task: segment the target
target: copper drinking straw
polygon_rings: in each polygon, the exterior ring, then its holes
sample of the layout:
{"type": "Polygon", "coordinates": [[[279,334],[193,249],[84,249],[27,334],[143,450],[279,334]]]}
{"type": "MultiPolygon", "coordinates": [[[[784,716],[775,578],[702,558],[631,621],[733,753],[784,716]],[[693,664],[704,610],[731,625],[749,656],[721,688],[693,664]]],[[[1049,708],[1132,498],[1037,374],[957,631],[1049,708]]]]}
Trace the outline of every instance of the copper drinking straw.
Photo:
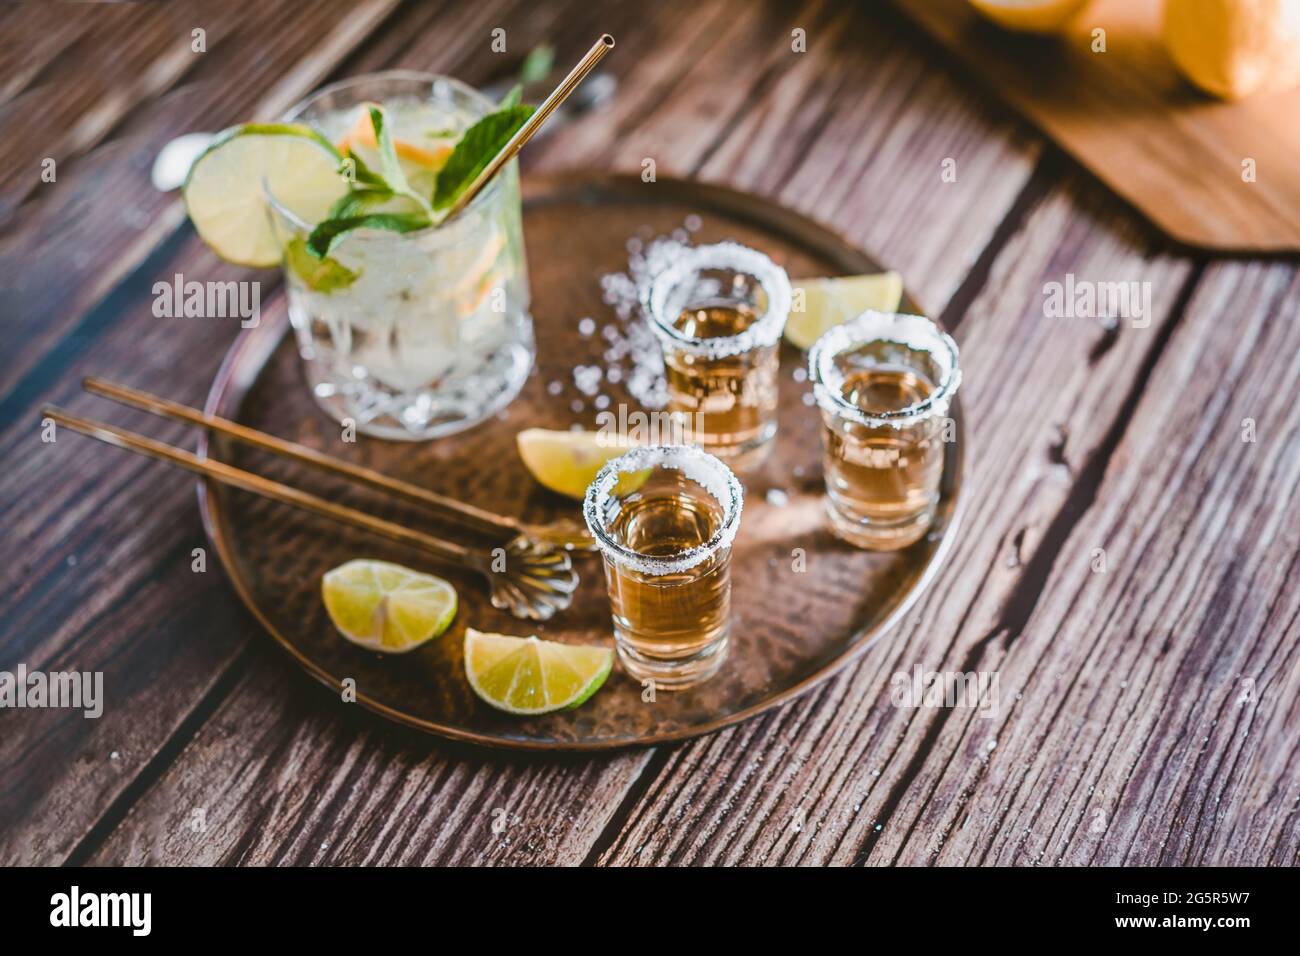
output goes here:
{"type": "Polygon", "coordinates": [[[603,34],[564,79],[537,109],[467,188],[451,208],[443,221],[448,221],[463,211],[481,190],[536,132],[556,108],[565,100],[615,44],[614,38],[608,34],[603,34]]]}

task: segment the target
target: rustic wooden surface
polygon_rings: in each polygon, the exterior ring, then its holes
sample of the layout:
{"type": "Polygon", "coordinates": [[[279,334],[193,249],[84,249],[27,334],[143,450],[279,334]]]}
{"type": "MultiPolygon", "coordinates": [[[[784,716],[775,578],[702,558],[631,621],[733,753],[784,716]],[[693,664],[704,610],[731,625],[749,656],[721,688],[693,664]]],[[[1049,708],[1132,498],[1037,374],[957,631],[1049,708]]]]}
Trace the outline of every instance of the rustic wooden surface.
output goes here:
{"type": "MultiPolygon", "coordinates": [[[[0,862],[684,864],[996,864],[1297,863],[1300,859],[1300,518],[1300,282],[1294,262],[1190,258],[993,100],[922,33],[886,6],[707,2],[603,5],[490,0],[472,4],[353,0],[309,4],[21,5],[0,11],[5,180],[0,195],[0,296],[6,325],[0,369],[1,669],[103,670],[107,703],[98,721],[62,710],[0,710],[0,862]],[[931,592],[876,651],[812,694],[759,719],[683,745],[587,758],[517,756],[443,744],[340,705],[285,660],[239,605],[217,569],[192,573],[190,550],[205,544],[189,479],[105,446],[40,443],[38,407],[50,401],[102,415],[106,407],[77,391],[90,372],[198,404],[238,326],[234,321],[155,319],[150,288],[160,277],[245,278],[252,274],[219,263],[147,180],[153,153],[174,134],[273,113],[323,80],[393,65],[448,72],[482,83],[501,77],[533,43],[552,39],[566,61],[604,29],[617,36],[618,100],[530,149],[527,170],[658,168],[753,191],[815,216],[902,273],[922,303],[957,332],[967,377],[962,390],[973,433],[966,526],[931,592]],[[892,706],[889,678],[914,668],[996,672],[1003,702],[997,713],[892,706]],[[1045,317],[1044,283],[1078,280],[1150,282],[1150,323],[1045,317]],[[487,52],[496,26],[508,30],[510,55],[487,52]],[[207,29],[207,53],[189,52],[193,28],[207,29]],[[43,158],[57,159],[57,182],[40,182],[43,158]],[[791,52],[793,29],[806,30],[807,53],[791,52]]],[[[114,419],[171,440],[189,440],[183,429],[122,414],[114,419]]]]}
{"type": "Polygon", "coordinates": [[[1300,165],[1293,160],[1300,150],[1300,88],[1227,102],[1202,93],[1182,76],[1165,49],[1161,34],[1164,0],[1093,0],[1057,35],[1009,35],[978,14],[966,0],[894,0],[915,21],[945,46],[965,67],[1174,239],[1196,247],[1222,252],[1300,253],[1300,165]],[[1254,178],[1243,178],[1247,160],[1254,178]]]}

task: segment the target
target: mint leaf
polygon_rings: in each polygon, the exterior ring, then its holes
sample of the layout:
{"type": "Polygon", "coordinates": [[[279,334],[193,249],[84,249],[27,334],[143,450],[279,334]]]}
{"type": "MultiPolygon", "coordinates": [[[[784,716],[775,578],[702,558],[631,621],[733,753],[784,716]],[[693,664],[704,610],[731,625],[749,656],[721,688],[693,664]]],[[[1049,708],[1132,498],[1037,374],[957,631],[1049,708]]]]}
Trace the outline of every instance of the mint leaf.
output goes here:
{"type": "Polygon", "coordinates": [[[380,106],[372,105],[367,107],[378,146],[380,161],[379,175],[392,192],[410,197],[418,202],[423,210],[431,212],[428,201],[421,195],[412,190],[399,163],[391,133],[388,127],[386,111],[380,106]]]}
{"type": "Polygon", "coordinates": [[[387,187],[385,181],[377,173],[373,172],[355,152],[349,149],[348,153],[340,167],[340,173],[355,186],[387,187]],[[351,168],[351,175],[347,174],[349,161],[351,168]]]}
{"type": "Polygon", "coordinates": [[[550,44],[544,43],[533,48],[526,56],[519,70],[519,82],[524,85],[530,85],[545,79],[550,73],[554,62],[555,50],[550,44]]]}
{"type": "Polygon", "coordinates": [[[316,226],[306,241],[307,247],[312,254],[321,259],[325,258],[346,234],[359,229],[377,229],[400,233],[408,232],[428,227],[431,223],[430,218],[422,213],[374,213],[341,218],[327,219],[316,226]]]}
{"type": "Polygon", "coordinates": [[[307,243],[303,238],[294,238],[286,247],[286,261],[290,269],[312,290],[328,294],[340,289],[347,288],[359,277],[359,273],[348,269],[333,259],[316,257],[308,248],[307,243]]]}
{"type": "Polygon", "coordinates": [[[522,93],[522,86],[516,83],[503,97],[497,106],[497,110],[507,109],[519,104],[522,93]]]}
{"type": "Polygon", "coordinates": [[[492,159],[527,120],[533,111],[533,107],[522,104],[514,104],[483,117],[467,130],[438,174],[432,204],[434,210],[442,210],[451,206],[492,159]]]}
{"type": "Polygon", "coordinates": [[[334,219],[349,218],[376,207],[392,199],[394,194],[391,190],[383,187],[353,189],[339,198],[331,207],[326,217],[326,221],[334,219]]]}

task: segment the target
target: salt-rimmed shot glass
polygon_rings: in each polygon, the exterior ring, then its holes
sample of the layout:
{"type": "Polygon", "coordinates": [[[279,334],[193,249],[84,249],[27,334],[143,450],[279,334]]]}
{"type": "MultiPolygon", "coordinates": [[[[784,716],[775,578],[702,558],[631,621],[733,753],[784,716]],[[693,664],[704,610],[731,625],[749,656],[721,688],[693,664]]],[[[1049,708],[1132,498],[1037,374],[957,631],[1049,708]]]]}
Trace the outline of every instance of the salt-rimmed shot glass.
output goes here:
{"type": "Polygon", "coordinates": [[[644,302],[651,326],[663,349],[669,408],[686,422],[687,440],[743,469],[763,460],[777,431],[779,343],[791,306],[791,288],[786,272],[758,251],[730,242],[695,247],[684,251],[652,278],[644,302]]]}
{"type": "Polygon", "coordinates": [[[729,637],[731,546],[740,521],[743,502],[742,487],[728,466],[696,446],[638,447],[607,463],[589,487],[584,502],[584,517],[603,554],[617,652],[626,671],[640,681],[652,681],[658,689],[682,689],[700,683],[716,673],[724,658],[729,637]]]}
{"type": "Polygon", "coordinates": [[[856,546],[874,550],[897,550],[918,540],[929,530],[938,501],[946,442],[951,436],[946,413],[962,379],[957,344],[934,323],[922,316],[869,311],[826,332],[809,351],[809,372],[824,425],[825,508],[830,528],[838,536],[856,546]]]}

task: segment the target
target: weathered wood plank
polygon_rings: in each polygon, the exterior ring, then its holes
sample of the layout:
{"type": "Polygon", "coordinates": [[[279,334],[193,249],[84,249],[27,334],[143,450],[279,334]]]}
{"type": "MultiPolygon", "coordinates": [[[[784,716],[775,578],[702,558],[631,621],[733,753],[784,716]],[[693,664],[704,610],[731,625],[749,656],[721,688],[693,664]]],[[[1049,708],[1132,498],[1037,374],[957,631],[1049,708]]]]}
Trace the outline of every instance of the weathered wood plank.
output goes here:
{"type": "MultiPolygon", "coordinates": [[[[328,2],[301,11],[293,29],[283,29],[284,9],[278,5],[230,6],[201,19],[210,27],[208,53],[191,53],[188,25],[181,29],[173,14],[161,22],[153,12],[171,7],[86,5],[62,7],[94,34],[102,12],[120,29],[127,29],[132,14],[148,17],[145,35],[156,38],[152,53],[167,63],[186,57],[184,74],[135,64],[142,71],[159,75],[146,86],[127,84],[113,89],[110,121],[95,121],[96,135],[65,143],[59,131],[28,127],[30,123],[87,124],[82,114],[47,113],[40,89],[31,91],[37,102],[0,108],[16,114],[5,142],[19,143],[28,153],[12,157],[15,183],[21,183],[28,200],[8,217],[0,208],[0,223],[8,227],[0,243],[0,287],[9,332],[2,347],[6,359],[0,366],[0,395],[8,394],[59,343],[84,342],[98,332],[82,318],[183,223],[184,211],[176,195],[157,194],[149,183],[152,163],[162,146],[179,133],[219,129],[244,119],[275,117],[323,79],[395,7],[397,0],[367,0],[359,4],[328,2]],[[56,159],[56,182],[41,183],[41,158],[56,159]]],[[[115,72],[61,74],[49,84],[68,88],[69,109],[88,110],[97,104],[96,91],[114,84],[115,72]]],[[[94,47],[101,50],[111,41],[95,34],[94,47]]],[[[99,61],[93,56],[79,67],[90,72],[99,61]]],[[[77,61],[62,70],[77,70],[77,61]]]]}
{"type": "MultiPolygon", "coordinates": [[[[0,449],[6,465],[0,481],[0,508],[7,531],[0,546],[5,566],[14,570],[0,629],[0,667],[103,671],[107,701],[103,718],[89,721],[65,711],[3,711],[0,738],[0,767],[7,768],[0,786],[0,858],[12,863],[63,860],[175,733],[186,736],[197,707],[254,632],[252,623],[234,603],[217,568],[191,572],[191,549],[205,545],[193,503],[191,482],[67,435],[51,445],[40,442],[38,406],[42,401],[76,402],[78,378],[92,372],[118,377],[193,404],[201,404],[209,381],[238,326],[234,321],[156,320],[151,311],[153,281],[177,272],[206,278],[252,280],[253,274],[221,265],[192,236],[186,245],[165,247],[155,255],[156,274],[139,273],[100,309],[121,310],[122,315],[91,316],[75,335],[49,338],[59,345],[30,387],[8,393],[0,449]]],[[[7,276],[25,269],[49,284],[27,322],[64,320],[88,294],[85,273],[46,274],[37,233],[27,228],[6,250],[7,276]]],[[[332,50],[337,61],[364,38],[354,23],[344,31],[317,35],[314,61],[321,70],[320,49],[332,50]]],[[[82,230],[65,230],[58,261],[88,260],[98,252],[82,230]]],[[[245,116],[261,91],[255,70],[249,89],[238,75],[222,90],[242,90],[247,101],[226,106],[245,116]]],[[[127,415],[122,420],[166,439],[184,440],[184,431],[127,415]]],[[[138,183],[120,195],[138,196],[144,209],[152,209],[147,183],[138,183]]],[[[12,328],[6,339],[6,373],[22,333],[12,328]]],[[[46,239],[56,244],[61,234],[55,229],[46,239]]]]}
{"type": "MultiPolygon", "coordinates": [[[[323,699],[268,713],[265,695],[283,676],[283,662],[257,656],[251,672],[104,843],[93,859],[116,862],[156,858],[172,861],[218,860],[265,863],[287,858],[314,859],[312,848],[330,843],[320,858],[335,862],[444,862],[449,861],[580,862],[595,842],[602,821],[612,815],[648,760],[646,754],[529,766],[537,799],[524,793],[512,759],[484,753],[477,773],[460,770],[454,754],[442,762],[428,743],[392,744],[396,729],[370,733],[344,766],[337,747],[303,747],[301,740],[333,740],[338,714],[323,699]],[[378,791],[425,794],[427,777],[447,776],[445,811],[412,822],[398,843],[381,836],[369,818],[377,805],[362,799],[332,800],[338,811],[320,810],[297,793],[302,781],[315,781],[325,794],[367,789],[371,780],[378,791]],[[600,800],[539,851],[540,829],[529,831],[532,838],[504,843],[483,818],[484,793],[499,793],[507,804],[526,799],[525,826],[561,819],[567,794],[594,788],[600,800]],[[221,827],[195,842],[185,836],[189,813],[200,793],[221,827]],[[267,752],[292,755],[292,772],[262,756],[267,752]],[[220,728],[256,727],[256,739],[220,728]],[[266,795],[252,804],[239,796],[247,791],[266,795]],[[293,844],[288,857],[279,855],[282,840],[293,844]],[[375,846],[354,834],[376,833],[375,846]],[[483,782],[500,776],[499,791],[483,782]],[[229,785],[247,771],[252,779],[229,785]]],[[[777,84],[767,84],[754,105],[765,120],[754,125],[738,100],[720,143],[716,114],[699,115],[690,104],[706,99],[725,79],[714,64],[681,70],[682,47],[694,44],[689,64],[713,59],[725,49],[770,47],[781,50],[744,68],[733,63],[728,83],[753,90],[775,63],[786,63],[790,24],[756,16],[725,17],[711,6],[704,16],[718,18],[721,34],[703,38],[691,18],[657,8],[639,12],[636,24],[614,30],[620,45],[607,66],[621,77],[621,95],[610,111],[582,118],[540,146],[537,167],[558,168],[608,153],[616,166],[635,153],[613,152],[626,124],[650,117],[671,141],[664,152],[687,171],[719,155],[732,155],[731,139],[741,137],[760,150],[788,135],[782,126],[783,113],[766,105],[777,84]],[[672,103],[654,89],[674,61],[683,75],[674,79],[672,103]],[[680,100],[688,104],[672,123],[680,100]]],[[[955,104],[951,127],[970,143],[975,162],[1003,164],[1011,181],[1025,182],[1033,154],[939,73],[924,78],[924,96],[915,101],[916,90],[878,91],[881,107],[896,123],[873,124],[861,134],[868,146],[877,137],[896,148],[894,137],[910,138],[922,112],[941,99],[955,104]]],[[[957,257],[972,262],[1015,198],[1011,189],[978,202],[973,190],[948,208],[953,220],[943,220],[972,245],[957,257]],[[984,228],[956,230],[957,219],[977,219],[984,228]]],[[[863,20],[841,22],[832,56],[847,69],[862,57],[853,37],[874,34],[863,20]]],[[[787,94],[813,91],[820,73],[805,61],[792,61],[779,86],[787,94]]],[[[873,196],[863,190],[829,217],[848,225],[868,220],[873,196]]],[[[784,170],[772,169],[765,180],[753,171],[742,185],[772,193],[784,186],[784,170]]],[[[933,181],[916,178],[905,185],[917,204],[926,204],[933,181]]],[[[900,69],[913,54],[882,40],[884,51],[900,69]]],[[[414,62],[428,54],[419,41],[398,54],[398,62],[414,62]]],[[[533,36],[505,21],[509,37],[533,36]]],[[[878,168],[872,174],[883,187],[889,176],[878,168]]],[[[810,149],[809,162],[827,161],[810,149]]]]}
{"type": "MultiPolygon", "coordinates": [[[[912,779],[944,758],[933,742],[944,712],[891,706],[890,679],[919,665],[928,670],[957,669],[969,649],[1006,619],[1008,599],[1033,571],[1040,548],[1049,556],[1058,545],[1048,532],[1068,502],[1081,468],[1106,447],[1107,435],[1170,317],[1191,268],[1189,263],[1149,245],[1147,232],[1097,186],[1072,176],[1049,191],[997,257],[960,330],[964,366],[963,401],[971,427],[969,501],[954,550],[926,595],[897,632],[818,694],[754,724],[686,748],[665,767],[660,779],[681,779],[678,763],[710,766],[687,789],[653,783],[602,861],[609,863],[848,863],[873,846],[870,861],[888,861],[908,839],[912,779]],[[1071,272],[1083,280],[1142,279],[1152,283],[1150,328],[1121,327],[1114,337],[1097,320],[1045,318],[1043,288],[1071,272]]],[[[809,555],[808,574],[816,575],[815,555],[809,555]]]]}
{"type": "Polygon", "coordinates": [[[954,712],[935,741],[934,754],[895,818],[915,817],[915,834],[947,834],[940,847],[914,837],[896,851],[899,862],[1143,865],[1295,865],[1300,854],[1294,783],[1300,778],[1300,708],[1300,522],[1295,519],[1300,491],[1300,410],[1293,399],[1300,385],[1300,307],[1300,275],[1292,265],[1224,263],[1209,269],[1147,384],[1090,507],[1076,524],[1020,633],[992,633],[987,648],[973,649],[966,661],[981,670],[996,666],[1007,693],[998,719],[981,721],[954,712]]]}
{"type": "MultiPolygon", "coordinates": [[[[0,478],[0,508],[14,524],[2,547],[7,566],[23,568],[0,639],[5,664],[104,670],[109,706],[102,721],[88,721],[57,711],[0,714],[7,723],[23,721],[24,734],[8,733],[0,741],[0,767],[25,767],[24,775],[9,774],[0,794],[0,858],[12,861],[58,861],[75,852],[93,822],[121,800],[131,802],[133,781],[155,761],[168,762],[167,740],[179,733],[178,747],[208,715],[204,703],[257,632],[213,566],[202,576],[190,572],[190,550],[205,544],[193,505],[192,484],[178,475],[90,443],[39,445],[37,404],[48,399],[84,407],[75,383],[88,372],[125,378],[144,388],[198,405],[235,329],[235,323],[160,321],[151,316],[152,281],[175,274],[261,282],[267,317],[284,304],[270,296],[278,278],[223,266],[190,234],[181,234],[179,244],[155,253],[156,262],[119,289],[113,306],[122,313],[59,362],[51,379],[8,399],[15,417],[0,437],[0,453],[19,464],[0,478]],[[33,502],[25,490],[55,484],[51,493],[33,502]],[[136,525],[134,533],[122,534],[113,521],[136,525]],[[166,603],[169,595],[183,603],[183,611],[166,603]],[[213,602],[222,604],[219,612],[201,611],[213,602]]],[[[401,26],[419,39],[402,63],[429,69],[446,69],[490,41],[490,26],[509,11],[487,5],[462,7],[450,36],[423,29],[428,7],[411,5],[401,26]]],[[[183,431],[115,409],[113,418],[171,440],[182,439],[183,431]]],[[[312,54],[313,70],[294,67],[309,85],[319,81],[319,49],[312,54]]],[[[246,99],[229,105],[241,117],[258,107],[246,99]]],[[[490,79],[498,64],[480,62],[478,80],[490,79]]],[[[294,99],[306,91],[280,86],[274,95],[294,99]]],[[[325,42],[341,59],[351,47],[325,42]]]]}
{"type": "Polygon", "coordinates": [[[273,648],[259,643],[247,672],[224,705],[183,752],[161,786],[133,809],[111,841],[91,861],[97,864],[414,864],[476,865],[512,860],[541,865],[581,863],[581,849],[595,841],[612,807],[617,807],[627,782],[651,756],[644,750],[596,760],[557,760],[450,747],[422,735],[396,728],[369,714],[320,707],[321,689],[300,673],[292,672],[273,648]]]}

